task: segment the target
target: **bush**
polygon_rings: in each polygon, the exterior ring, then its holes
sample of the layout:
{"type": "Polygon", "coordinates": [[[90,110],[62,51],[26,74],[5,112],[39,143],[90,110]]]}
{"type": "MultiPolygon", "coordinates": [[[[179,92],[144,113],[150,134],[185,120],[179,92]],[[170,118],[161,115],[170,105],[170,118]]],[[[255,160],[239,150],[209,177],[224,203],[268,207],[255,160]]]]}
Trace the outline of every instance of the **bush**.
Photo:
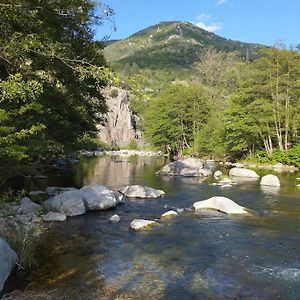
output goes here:
{"type": "Polygon", "coordinates": [[[130,141],[126,147],[126,149],[131,150],[138,150],[138,145],[137,141],[133,139],[133,140],[130,141]]]}
{"type": "Polygon", "coordinates": [[[110,146],[104,142],[99,139],[86,134],[79,138],[76,146],[77,150],[81,150],[83,149],[93,151],[98,150],[96,149],[101,148],[105,150],[109,150],[110,148],[110,146]]]}

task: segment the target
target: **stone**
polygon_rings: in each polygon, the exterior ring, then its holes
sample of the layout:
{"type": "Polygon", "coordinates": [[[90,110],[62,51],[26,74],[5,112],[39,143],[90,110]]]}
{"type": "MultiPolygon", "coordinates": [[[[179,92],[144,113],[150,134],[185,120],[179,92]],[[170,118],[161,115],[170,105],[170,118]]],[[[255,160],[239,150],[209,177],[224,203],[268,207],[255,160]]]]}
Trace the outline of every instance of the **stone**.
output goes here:
{"type": "Polygon", "coordinates": [[[214,178],[217,179],[221,178],[223,174],[222,173],[222,172],[218,170],[218,172],[217,170],[214,174],[214,178]]]}
{"type": "Polygon", "coordinates": [[[281,163],[276,163],[278,164],[273,165],[273,169],[281,169],[285,166],[281,163]]]}
{"type": "Polygon", "coordinates": [[[53,222],[58,221],[56,222],[61,222],[65,221],[67,217],[66,216],[65,214],[56,212],[49,212],[44,215],[42,215],[42,217],[43,221],[48,222],[53,222]]]}
{"type": "Polygon", "coordinates": [[[20,214],[31,214],[36,215],[40,214],[43,209],[42,206],[36,203],[32,202],[29,198],[25,197],[22,197],[20,201],[20,205],[17,210],[17,213],[20,214]]]}
{"type": "Polygon", "coordinates": [[[5,282],[8,277],[18,261],[18,257],[14,250],[11,249],[11,248],[6,241],[1,238],[0,239],[0,293],[2,290],[5,282]]]}
{"type": "Polygon", "coordinates": [[[220,188],[230,188],[233,186],[230,184],[225,184],[220,186],[222,187],[220,188]]]}
{"type": "Polygon", "coordinates": [[[77,159],[69,159],[68,162],[69,164],[74,165],[79,163],[81,161],[77,159]]]}
{"type": "Polygon", "coordinates": [[[260,185],[268,186],[279,187],[280,187],[280,181],[278,177],[272,174],[268,174],[268,175],[263,176],[261,180],[260,185]]]}
{"type": "Polygon", "coordinates": [[[232,179],[228,178],[224,178],[218,182],[218,185],[222,185],[233,184],[234,183],[232,179]]]}
{"type": "Polygon", "coordinates": [[[119,215],[118,214],[114,214],[114,215],[110,217],[109,221],[112,223],[116,223],[120,222],[121,219],[119,215]]]}
{"type": "Polygon", "coordinates": [[[124,204],[124,195],[118,192],[114,192],[116,191],[112,192],[114,193],[117,203],[118,204],[124,204]]]}
{"type": "Polygon", "coordinates": [[[66,191],[74,190],[78,190],[76,188],[70,187],[53,187],[51,186],[46,188],[46,193],[50,196],[55,196],[66,191]]]}
{"type": "Polygon", "coordinates": [[[259,178],[259,176],[255,171],[248,169],[244,168],[240,168],[234,167],[229,172],[229,176],[238,177],[258,178],[259,178]]]}
{"type": "Polygon", "coordinates": [[[158,226],[160,224],[154,221],[141,219],[135,219],[131,222],[130,227],[130,228],[136,231],[143,230],[149,230],[153,228],[154,226],[158,226]]]}
{"type": "Polygon", "coordinates": [[[49,198],[46,192],[42,191],[32,191],[29,193],[29,197],[32,201],[37,203],[40,204],[44,201],[48,199],[49,198]]]}
{"type": "Polygon", "coordinates": [[[235,163],[234,166],[238,168],[244,168],[244,164],[240,163],[235,163]]]}
{"type": "Polygon", "coordinates": [[[204,209],[212,209],[220,211],[227,214],[248,214],[247,210],[230,199],[225,197],[217,196],[216,197],[212,197],[208,199],[203,201],[199,201],[194,203],[193,206],[195,210],[204,209]]]}
{"type": "Polygon", "coordinates": [[[299,184],[295,186],[298,188],[300,188],[300,184],[299,184]]]}
{"type": "Polygon", "coordinates": [[[75,216],[85,214],[86,210],[84,202],[84,199],[82,195],[82,191],[80,190],[71,190],[62,193],[51,198],[43,203],[44,207],[51,211],[63,213],[67,216],[75,216]]]}
{"type": "Polygon", "coordinates": [[[84,187],[80,189],[80,191],[84,200],[84,203],[87,210],[105,210],[113,208],[117,206],[117,200],[114,192],[108,188],[102,185],[90,185],[84,187]]]}
{"type": "Polygon", "coordinates": [[[166,165],[160,170],[156,173],[159,175],[176,176],[197,177],[197,176],[202,177],[206,177],[211,175],[212,174],[211,170],[202,168],[205,166],[201,160],[193,158],[185,158],[170,163],[166,165]]]}
{"type": "Polygon", "coordinates": [[[179,214],[175,211],[173,210],[169,210],[171,211],[168,211],[163,214],[162,214],[160,218],[162,219],[163,218],[169,218],[177,216],[179,214]]]}
{"type": "Polygon", "coordinates": [[[160,197],[165,194],[163,191],[154,189],[150,187],[138,185],[134,185],[130,186],[127,186],[120,189],[119,192],[129,198],[156,198],[160,197]]]}

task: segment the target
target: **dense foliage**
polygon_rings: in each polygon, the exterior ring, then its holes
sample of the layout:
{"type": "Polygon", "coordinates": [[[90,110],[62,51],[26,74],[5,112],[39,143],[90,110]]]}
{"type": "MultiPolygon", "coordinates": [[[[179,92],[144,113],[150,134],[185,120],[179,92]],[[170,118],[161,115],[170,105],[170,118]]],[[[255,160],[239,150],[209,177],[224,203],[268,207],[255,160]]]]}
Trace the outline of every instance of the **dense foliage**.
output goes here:
{"type": "Polygon", "coordinates": [[[114,12],[103,4],[98,5],[93,1],[72,0],[56,1],[26,0],[3,0],[0,4],[0,149],[1,170],[5,170],[8,165],[12,171],[13,167],[22,163],[39,162],[50,158],[59,153],[66,152],[76,148],[76,143],[82,136],[92,134],[96,129],[96,123],[101,122],[101,113],[106,112],[106,106],[100,90],[106,83],[109,78],[109,72],[105,65],[101,43],[93,41],[93,29],[114,12]]]}

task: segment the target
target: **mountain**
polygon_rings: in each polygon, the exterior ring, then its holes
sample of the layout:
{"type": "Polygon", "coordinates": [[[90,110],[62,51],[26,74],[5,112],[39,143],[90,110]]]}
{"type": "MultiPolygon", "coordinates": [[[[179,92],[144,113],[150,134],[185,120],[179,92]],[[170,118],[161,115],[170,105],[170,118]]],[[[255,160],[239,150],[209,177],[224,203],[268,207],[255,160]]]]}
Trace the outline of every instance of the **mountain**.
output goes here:
{"type": "Polygon", "coordinates": [[[174,21],[172,22],[163,22],[147,28],[138,32],[123,40],[120,40],[110,44],[104,50],[107,61],[115,65],[136,64],[141,68],[188,68],[198,61],[201,53],[204,49],[210,46],[227,52],[235,50],[240,58],[252,60],[258,56],[258,51],[265,46],[256,44],[239,42],[227,39],[205,30],[188,22],[182,22],[174,21]]]}

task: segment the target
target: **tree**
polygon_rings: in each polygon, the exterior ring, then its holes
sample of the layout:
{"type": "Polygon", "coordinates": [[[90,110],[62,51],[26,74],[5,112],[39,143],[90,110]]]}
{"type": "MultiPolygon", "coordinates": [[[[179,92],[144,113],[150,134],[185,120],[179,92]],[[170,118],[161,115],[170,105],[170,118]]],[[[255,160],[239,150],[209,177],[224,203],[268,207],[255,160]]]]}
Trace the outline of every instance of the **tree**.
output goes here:
{"type": "Polygon", "coordinates": [[[155,146],[167,148],[169,147],[180,156],[186,148],[190,148],[198,131],[206,124],[210,111],[210,105],[205,91],[200,86],[185,86],[178,84],[171,84],[168,88],[161,93],[158,97],[150,102],[148,110],[145,117],[145,134],[155,146]]]}
{"type": "Polygon", "coordinates": [[[101,122],[101,116],[106,110],[106,105],[100,89],[106,84],[110,77],[109,71],[105,66],[101,43],[93,41],[93,28],[101,24],[106,17],[110,17],[113,12],[110,8],[102,4],[98,7],[93,1],[73,0],[60,1],[16,0],[5,0],[0,3],[0,148],[0,159],[4,162],[9,158],[20,160],[40,161],[48,158],[53,154],[63,151],[67,152],[76,147],[76,142],[81,135],[93,133],[96,129],[96,123],[101,122]]]}

